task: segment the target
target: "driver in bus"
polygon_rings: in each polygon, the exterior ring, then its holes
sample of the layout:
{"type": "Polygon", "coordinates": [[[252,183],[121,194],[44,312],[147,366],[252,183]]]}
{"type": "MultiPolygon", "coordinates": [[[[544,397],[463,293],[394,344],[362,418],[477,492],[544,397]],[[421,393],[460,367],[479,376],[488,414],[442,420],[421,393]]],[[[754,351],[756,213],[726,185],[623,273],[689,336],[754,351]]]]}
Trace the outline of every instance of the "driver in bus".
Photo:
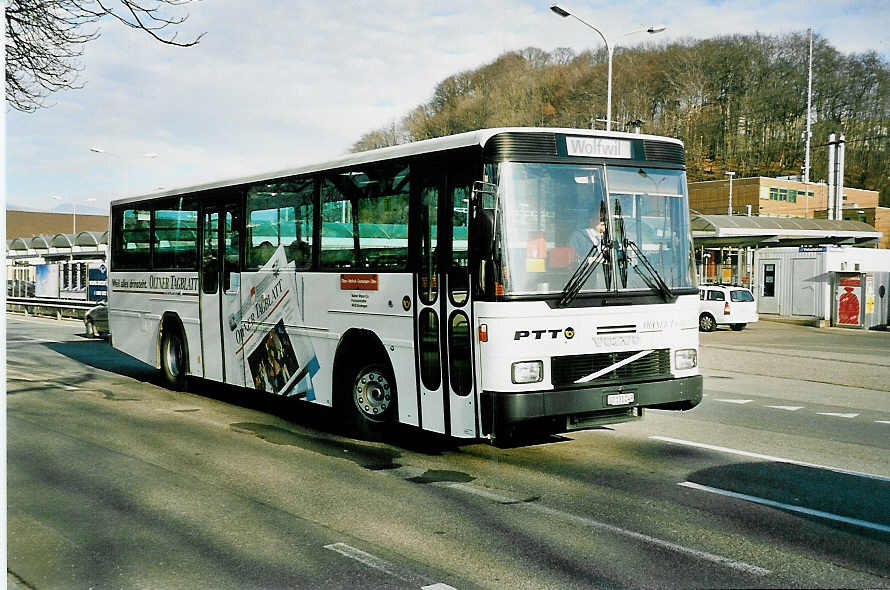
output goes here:
{"type": "Polygon", "coordinates": [[[577,229],[570,238],[569,245],[575,250],[576,259],[581,259],[588,255],[594,245],[599,246],[602,242],[603,237],[605,230],[605,223],[600,219],[598,214],[592,212],[588,217],[587,227],[577,229]]]}

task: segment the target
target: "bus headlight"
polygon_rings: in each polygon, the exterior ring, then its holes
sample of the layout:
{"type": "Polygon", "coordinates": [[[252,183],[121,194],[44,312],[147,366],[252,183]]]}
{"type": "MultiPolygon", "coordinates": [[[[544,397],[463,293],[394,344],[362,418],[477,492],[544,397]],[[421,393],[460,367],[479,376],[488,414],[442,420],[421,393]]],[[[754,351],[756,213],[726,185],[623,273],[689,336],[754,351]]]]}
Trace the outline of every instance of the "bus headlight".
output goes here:
{"type": "Polygon", "coordinates": [[[511,377],[514,384],[536,383],[543,380],[543,362],[539,360],[534,361],[526,361],[513,363],[511,367],[511,377]]]}
{"type": "Polygon", "coordinates": [[[697,364],[697,349],[683,349],[675,351],[675,368],[679,370],[695,368],[697,364]]]}

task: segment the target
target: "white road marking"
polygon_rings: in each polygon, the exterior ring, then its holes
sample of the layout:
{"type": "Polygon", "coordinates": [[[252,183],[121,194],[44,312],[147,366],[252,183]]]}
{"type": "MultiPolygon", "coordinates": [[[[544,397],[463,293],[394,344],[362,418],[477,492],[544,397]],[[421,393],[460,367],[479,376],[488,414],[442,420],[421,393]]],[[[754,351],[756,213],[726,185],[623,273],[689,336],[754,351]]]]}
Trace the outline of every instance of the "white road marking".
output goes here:
{"type": "Polygon", "coordinates": [[[63,385],[64,389],[68,390],[69,391],[76,391],[80,389],[77,387],[65,385],[63,385]]]}
{"type": "Polygon", "coordinates": [[[804,514],[834,521],[885,532],[890,532],[890,526],[880,524],[799,506],[786,504],[767,499],[748,495],[685,481],[677,485],[689,488],[743,500],[775,508],[804,514]]]}
{"type": "Polygon", "coordinates": [[[333,551],[407,583],[421,585],[421,588],[429,588],[437,590],[455,590],[451,586],[433,581],[412,571],[402,569],[390,562],[344,543],[335,543],[323,546],[324,548],[333,551]]]}
{"type": "Polygon", "coordinates": [[[890,477],[853,471],[840,468],[799,461],[773,456],[730,448],[661,436],[654,435],[649,437],[651,439],[684,446],[689,446],[746,457],[813,468],[826,470],[838,473],[882,481],[890,482],[890,477]]]}
{"type": "Polygon", "coordinates": [[[588,518],[560,511],[535,502],[524,502],[518,499],[508,497],[480,488],[461,483],[436,483],[435,485],[455,489],[504,504],[520,505],[528,509],[550,517],[555,518],[578,525],[605,531],[630,538],[668,550],[728,567],[751,575],[762,576],[770,574],[770,570],[703,551],[698,550],[588,518]]]}
{"type": "Polygon", "coordinates": [[[795,411],[799,410],[803,408],[803,406],[789,406],[771,405],[766,406],[766,407],[774,409],[778,409],[788,411],[795,411]]]}
{"type": "Polygon", "coordinates": [[[50,339],[42,339],[27,337],[21,338],[7,338],[7,344],[15,344],[22,343],[26,344],[47,343],[62,343],[63,341],[56,340],[50,339]]]}
{"type": "Polygon", "coordinates": [[[860,414],[856,413],[844,413],[822,412],[818,413],[818,415],[833,417],[847,418],[848,419],[857,417],[860,414]]]}
{"type": "Polygon", "coordinates": [[[878,420],[874,421],[877,423],[884,424],[890,424],[890,421],[878,420]]]}
{"type": "Polygon", "coordinates": [[[24,381],[33,382],[33,379],[27,377],[17,376],[7,376],[8,381],[9,380],[24,381]]]}
{"type": "Polygon", "coordinates": [[[739,405],[751,403],[754,400],[747,399],[743,400],[739,399],[715,399],[712,401],[735,404],[739,404],[739,405]]]}

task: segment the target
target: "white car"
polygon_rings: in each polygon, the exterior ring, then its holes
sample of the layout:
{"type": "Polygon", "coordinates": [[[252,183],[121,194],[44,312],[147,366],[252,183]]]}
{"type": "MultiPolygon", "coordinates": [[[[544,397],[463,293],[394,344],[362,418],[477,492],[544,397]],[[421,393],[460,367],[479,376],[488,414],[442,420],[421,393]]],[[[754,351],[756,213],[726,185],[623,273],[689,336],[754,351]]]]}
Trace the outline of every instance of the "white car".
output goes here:
{"type": "Polygon", "coordinates": [[[749,323],[758,321],[756,305],[752,292],[747,288],[729,285],[707,285],[699,287],[700,293],[700,306],[699,329],[704,332],[711,332],[719,325],[729,325],[733,331],[740,331],[749,323]]]}

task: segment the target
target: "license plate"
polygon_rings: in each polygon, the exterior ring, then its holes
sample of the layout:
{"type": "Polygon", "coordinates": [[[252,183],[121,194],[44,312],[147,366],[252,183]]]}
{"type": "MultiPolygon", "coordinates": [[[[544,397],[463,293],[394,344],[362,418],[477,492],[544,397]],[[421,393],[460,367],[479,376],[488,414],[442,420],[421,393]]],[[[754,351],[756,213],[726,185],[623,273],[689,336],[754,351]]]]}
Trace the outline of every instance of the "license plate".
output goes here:
{"type": "Polygon", "coordinates": [[[621,393],[615,394],[608,395],[606,399],[607,405],[612,406],[616,406],[632,404],[635,400],[634,393],[621,393]]]}

